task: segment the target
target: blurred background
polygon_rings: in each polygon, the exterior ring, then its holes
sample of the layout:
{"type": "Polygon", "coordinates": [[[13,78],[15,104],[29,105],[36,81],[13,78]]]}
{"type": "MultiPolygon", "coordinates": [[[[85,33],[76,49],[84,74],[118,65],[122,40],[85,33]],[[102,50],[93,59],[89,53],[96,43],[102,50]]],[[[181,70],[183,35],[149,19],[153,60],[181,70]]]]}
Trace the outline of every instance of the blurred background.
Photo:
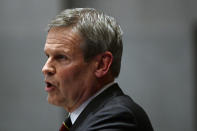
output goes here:
{"type": "Polygon", "coordinates": [[[75,7],[90,7],[95,8],[108,14],[115,17],[121,26],[124,32],[123,40],[124,42],[124,49],[121,73],[117,80],[125,93],[129,95],[146,110],[154,127],[155,131],[197,131],[197,117],[197,91],[196,87],[197,69],[196,59],[197,53],[197,0],[83,0],[0,0],[0,7],[0,84],[0,131],[57,131],[63,119],[64,109],[48,104],[46,100],[47,94],[44,90],[43,76],[41,72],[42,67],[46,59],[43,50],[47,33],[46,28],[50,20],[63,9],[75,7]]]}

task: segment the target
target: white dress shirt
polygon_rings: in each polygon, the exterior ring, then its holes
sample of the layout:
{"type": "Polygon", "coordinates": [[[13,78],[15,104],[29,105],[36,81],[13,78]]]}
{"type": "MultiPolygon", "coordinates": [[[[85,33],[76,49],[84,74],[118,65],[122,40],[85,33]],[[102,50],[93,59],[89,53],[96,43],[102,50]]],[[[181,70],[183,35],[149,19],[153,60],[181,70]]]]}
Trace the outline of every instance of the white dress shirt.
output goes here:
{"type": "Polygon", "coordinates": [[[69,113],[69,115],[71,119],[72,124],[74,124],[74,123],[80,114],[85,108],[91,100],[97,96],[109,87],[115,83],[116,82],[112,82],[110,83],[105,86],[95,94],[92,96],[81,105],[75,110],[73,112],[69,113]]]}

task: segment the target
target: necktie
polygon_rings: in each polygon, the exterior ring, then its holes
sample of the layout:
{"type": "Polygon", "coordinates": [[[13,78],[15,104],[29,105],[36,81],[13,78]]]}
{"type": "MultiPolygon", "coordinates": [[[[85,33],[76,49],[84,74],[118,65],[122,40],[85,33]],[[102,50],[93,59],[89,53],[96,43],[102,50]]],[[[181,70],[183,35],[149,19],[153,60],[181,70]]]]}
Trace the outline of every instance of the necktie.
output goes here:
{"type": "Polygon", "coordinates": [[[70,117],[68,117],[62,124],[61,129],[60,127],[59,131],[69,131],[69,129],[72,125],[72,123],[70,117]]]}

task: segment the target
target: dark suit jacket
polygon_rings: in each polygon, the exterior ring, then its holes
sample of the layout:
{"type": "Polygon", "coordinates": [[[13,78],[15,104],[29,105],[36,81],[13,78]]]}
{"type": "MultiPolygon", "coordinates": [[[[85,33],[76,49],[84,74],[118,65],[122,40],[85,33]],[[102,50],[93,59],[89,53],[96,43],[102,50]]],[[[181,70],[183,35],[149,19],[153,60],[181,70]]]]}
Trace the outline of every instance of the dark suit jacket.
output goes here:
{"type": "Polygon", "coordinates": [[[119,87],[118,84],[115,84],[105,90],[100,94],[93,99],[82,112],[77,119],[73,125],[70,129],[70,131],[153,131],[153,129],[149,120],[146,114],[142,108],[138,105],[128,96],[124,94],[123,93],[119,87]]]}

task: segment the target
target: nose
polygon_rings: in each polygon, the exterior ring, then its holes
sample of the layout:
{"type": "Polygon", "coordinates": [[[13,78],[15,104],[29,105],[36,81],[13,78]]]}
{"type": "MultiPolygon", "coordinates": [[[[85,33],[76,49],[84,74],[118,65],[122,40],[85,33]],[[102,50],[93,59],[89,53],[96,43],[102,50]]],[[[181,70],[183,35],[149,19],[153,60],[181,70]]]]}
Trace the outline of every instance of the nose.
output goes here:
{"type": "Polygon", "coordinates": [[[52,75],[55,74],[55,68],[50,61],[51,60],[47,60],[47,62],[45,64],[42,69],[42,72],[46,77],[47,75],[50,76],[52,75]]]}

